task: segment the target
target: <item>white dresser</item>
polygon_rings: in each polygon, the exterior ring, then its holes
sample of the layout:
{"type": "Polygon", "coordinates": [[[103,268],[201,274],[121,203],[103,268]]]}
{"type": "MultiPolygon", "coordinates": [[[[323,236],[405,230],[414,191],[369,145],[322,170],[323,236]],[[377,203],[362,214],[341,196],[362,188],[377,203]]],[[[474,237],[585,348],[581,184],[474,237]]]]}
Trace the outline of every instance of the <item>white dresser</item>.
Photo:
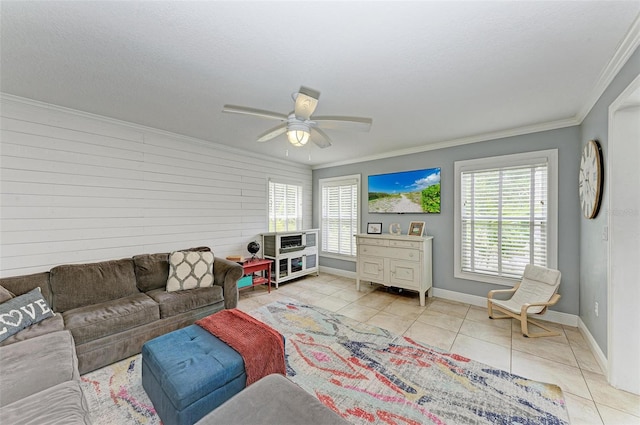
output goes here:
{"type": "Polygon", "coordinates": [[[432,236],[423,237],[385,234],[381,235],[367,234],[356,234],[357,246],[357,272],[356,289],[360,290],[360,281],[362,280],[419,292],[421,306],[425,306],[425,297],[428,291],[431,297],[432,279],[432,236]]]}

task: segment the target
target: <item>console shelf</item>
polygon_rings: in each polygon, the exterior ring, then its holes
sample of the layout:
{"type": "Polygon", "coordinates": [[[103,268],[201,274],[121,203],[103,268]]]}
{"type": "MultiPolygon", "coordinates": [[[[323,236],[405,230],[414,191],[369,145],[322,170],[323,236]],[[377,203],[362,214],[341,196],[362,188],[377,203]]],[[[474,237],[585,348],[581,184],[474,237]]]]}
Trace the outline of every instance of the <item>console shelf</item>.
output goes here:
{"type": "Polygon", "coordinates": [[[274,260],[271,269],[271,280],[274,284],[277,289],[280,283],[285,282],[312,273],[318,273],[319,268],[318,263],[318,251],[317,247],[318,239],[318,229],[311,229],[307,230],[288,232],[273,232],[261,234],[263,254],[264,258],[274,260]]]}

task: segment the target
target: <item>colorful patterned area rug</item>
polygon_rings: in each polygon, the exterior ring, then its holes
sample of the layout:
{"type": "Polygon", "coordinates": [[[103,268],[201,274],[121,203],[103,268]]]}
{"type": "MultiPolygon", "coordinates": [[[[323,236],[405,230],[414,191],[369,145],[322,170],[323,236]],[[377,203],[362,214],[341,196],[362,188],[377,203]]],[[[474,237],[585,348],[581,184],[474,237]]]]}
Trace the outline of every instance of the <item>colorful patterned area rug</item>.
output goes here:
{"type": "Polygon", "coordinates": [[[89,406],[91,419],[94,425],[158,425],[162,423],[142,386],[141,375],[142,360],[140,354],[87,374],[81,377],[83,390],[89,406]]]}
{"type": "MultiPolygon", "coordinates": [[[[273,302],[249,313],[280,331],[286,339],[287,376],[350,422],[356,424],[549,424],[569,424],[568,416],[561,390],[555,385],[530,380],[412,340],[322,309],[292,300],[273,302]]],[[[141,361],[139,355],[83,376],[82,381],[95,424],[161,424],[141,384],[141,361]]]]}
{"type": "Polygon", "coordinates": [[[288,377],[350,422],[360,424],[568,424],[568,416],[561,390],[558,386],[529,380],[455,354],[444,352],[379,328],[364,324],[343,316],[294,301],[283,301],[270,304],[253,311],[252,315],[280,331],[286,338],[287,373],[288,377]]]}

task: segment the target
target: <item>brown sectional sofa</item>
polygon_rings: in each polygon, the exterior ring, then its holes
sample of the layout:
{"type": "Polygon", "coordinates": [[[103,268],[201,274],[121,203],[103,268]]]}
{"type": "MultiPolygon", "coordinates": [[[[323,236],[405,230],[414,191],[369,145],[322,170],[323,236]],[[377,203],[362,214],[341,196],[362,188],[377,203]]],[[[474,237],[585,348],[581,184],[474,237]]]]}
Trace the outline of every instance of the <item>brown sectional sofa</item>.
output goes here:
{"type": "Polygon", "coordinates": [[[2,361],[2,373],[0,381],[0,423],[16,425],[87,425],[91,424],[89,408],[82,389],[72,334],[64,330],[46,334],[0,347],[0,357],[2,361]]]}
{"type": "MultiPolygon", "coordinates": [[[[0,285],[17,296],[38,287],[56,315],[19,332],[2,342],[1,346],[62,330],[70,331],[75,342],[79,373],[84,374],[138,353],[145,342],[155,337],[191,324],[196,320],[226,308],[236,308],[238,299],[237,280],[244,274],[241,265],[216,257],[213,265],[214,283],[212,287],[170,292],[165,290],[169,270],[168,253],[138,255],[131,258],[94,263],[63,265],[55,267],[48,272],[0,279],[0,285]]],[[[210,250],[205,247],[191,250],[210,250]]]]}

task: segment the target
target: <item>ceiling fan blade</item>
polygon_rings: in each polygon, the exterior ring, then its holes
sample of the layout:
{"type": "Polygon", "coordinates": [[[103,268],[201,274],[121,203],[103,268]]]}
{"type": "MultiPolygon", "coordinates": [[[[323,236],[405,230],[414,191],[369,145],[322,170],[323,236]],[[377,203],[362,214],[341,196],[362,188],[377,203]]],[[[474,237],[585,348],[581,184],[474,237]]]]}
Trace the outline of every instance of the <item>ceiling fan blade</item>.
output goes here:
{"type": "Polygon", "coordinates": [[[233,113],[249,115],[258,116],[264,118],[281,120],[282,121],[286,121],[288,117],[286,115],[275,112],[253,108],[233,105],[224,105],[222,112],[229,113],[233,113]]]}
{"type": "Polygon", "coordinates": [[[362,131],[366,132],[369,131],[372,124],[372,119],[359,117],[339,116],[323,116],[321,117],[314,117],[313,121],[316,122],[316,126],[325,129],[347,130],[354,131],[362,131]]]}
{"type": "Polygon", "coordinates": [[[331,140],[328,135],[321,130],[317,128],[310,128],[310,137],[313,142],[319,147],[324,149],[332,145],[331,140]]]}
{"type": "Polygon", "coordinates": [[[320,93],[312,89],[302,86],[301,85],[299,92],[293,96],[295,96],[295,100],[294,113],[297,118],[304,120],[308,120],[311,116],[315,110],[317,106],[320,93]]]}
{"type": "Polygon", "coordinates": [[[270,140],[286,132],[287,130],[287,124],[285,123],[273,128],[268,130],[264,133],[259,136],[257,140],[257,142],[265,142],[270,140]]]}

